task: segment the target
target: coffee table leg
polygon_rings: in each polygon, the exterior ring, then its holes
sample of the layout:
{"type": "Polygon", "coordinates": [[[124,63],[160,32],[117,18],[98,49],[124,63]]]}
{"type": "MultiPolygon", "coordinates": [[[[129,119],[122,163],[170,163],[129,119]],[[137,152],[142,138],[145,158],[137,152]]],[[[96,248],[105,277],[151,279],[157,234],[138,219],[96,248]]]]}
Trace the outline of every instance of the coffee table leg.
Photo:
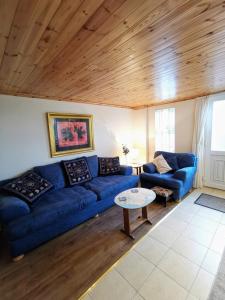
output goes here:
{"type": "Polygon", "coordinates": [[[123,208],[124,225],[124,230],[121,230],[125,233],[130,237],[133,239],[135,238],[131,235],[130,224],[129,213],[129,209],[127,209],[123,208]]]}
{"type": "Polygon", "coordinates": [[[151,221],[148,219],[148,213],[147,206],[146,206],[142,208],[142,216],[145,220],[146,218],[146,221],[150,223],[152,225],[151,221]]]}

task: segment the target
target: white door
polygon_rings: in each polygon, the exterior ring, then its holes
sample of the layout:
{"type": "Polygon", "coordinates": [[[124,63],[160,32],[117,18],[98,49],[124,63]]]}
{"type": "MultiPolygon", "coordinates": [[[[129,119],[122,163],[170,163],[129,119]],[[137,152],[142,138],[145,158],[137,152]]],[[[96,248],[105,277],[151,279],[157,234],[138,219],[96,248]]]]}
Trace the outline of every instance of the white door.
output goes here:
{"type": "Polygon", "coordinates": [[[205,185],[214,188],[225,189],[225,100],[219,100],[215,100],[210,103],[211,107],[211,114],[209,120],[208,137],[206,147],[206,162],[205,167],[206,165],[205,172],[205,185]]]}

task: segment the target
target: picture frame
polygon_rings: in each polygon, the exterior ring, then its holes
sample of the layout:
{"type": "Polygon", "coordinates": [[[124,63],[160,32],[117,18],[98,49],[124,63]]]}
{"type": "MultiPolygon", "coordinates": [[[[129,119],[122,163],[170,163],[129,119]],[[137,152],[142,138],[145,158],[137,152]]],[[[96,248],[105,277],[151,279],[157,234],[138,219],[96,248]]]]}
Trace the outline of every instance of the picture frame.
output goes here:
{"type": "Polygon", "coordinates": [[[66,113],[47,113],[47,118],[49,137],[51,157],[54,157],[68,155],[85,152],[94,151],[93,121],[93,116],[91,115],[76,114],[66,113]]]}

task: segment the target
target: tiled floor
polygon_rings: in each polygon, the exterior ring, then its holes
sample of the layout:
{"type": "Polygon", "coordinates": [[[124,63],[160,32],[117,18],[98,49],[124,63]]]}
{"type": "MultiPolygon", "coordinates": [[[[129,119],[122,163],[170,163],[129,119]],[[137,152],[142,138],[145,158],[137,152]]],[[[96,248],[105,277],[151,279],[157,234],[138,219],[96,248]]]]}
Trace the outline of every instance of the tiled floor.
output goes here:
{"type": "MultiPolygon", "coordinates": [[[[81,299],[84,300],[123,300],[127,299],[134,300],[169,300],[173,299],[180,300],[206,300],[209,294],[220,262],[221,256],[225,247],[225,214],[194,204],[194,202],[201,192],[200,190],[195,190],[165,218],[156,226],[106,273],[100,280],[96,282],[81,299]]],[[[212,189],[204,189],[202,191],[211,194],[225,198],[225,191],[221,191],[212,189]]]]}

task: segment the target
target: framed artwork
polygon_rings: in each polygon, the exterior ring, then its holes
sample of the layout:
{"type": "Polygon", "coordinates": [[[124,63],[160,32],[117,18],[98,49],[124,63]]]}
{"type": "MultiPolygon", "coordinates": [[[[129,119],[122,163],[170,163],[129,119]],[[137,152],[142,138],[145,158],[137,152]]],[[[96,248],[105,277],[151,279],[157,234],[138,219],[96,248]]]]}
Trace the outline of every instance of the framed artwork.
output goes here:
{"type": "Polygon", "coordinates": [[[48,127],[49,131],[50,147],[52,157],[67,155],[77,153],[85,152],[94,150],[93,125],[93,116],[91,115],[62,114],[58,113],[47,113],[48,127]]]}

